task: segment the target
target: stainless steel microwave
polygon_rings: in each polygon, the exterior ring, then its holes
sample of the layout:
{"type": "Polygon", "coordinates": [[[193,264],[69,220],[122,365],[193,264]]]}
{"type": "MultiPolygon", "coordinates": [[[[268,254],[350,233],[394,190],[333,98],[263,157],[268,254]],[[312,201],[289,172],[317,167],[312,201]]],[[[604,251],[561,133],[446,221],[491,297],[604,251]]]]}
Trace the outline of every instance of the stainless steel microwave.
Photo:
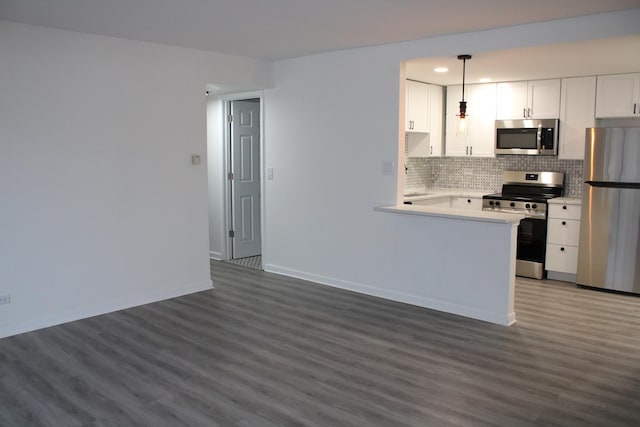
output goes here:
{"type": "Polygon", "coordinates": [[[558,135],[559,119],[544,119],[538,120],[526,119],[524,120],[497,120],[495,123],[495,154],[532,155],[549,155],[553,156],[558,154],[558,135]]]}

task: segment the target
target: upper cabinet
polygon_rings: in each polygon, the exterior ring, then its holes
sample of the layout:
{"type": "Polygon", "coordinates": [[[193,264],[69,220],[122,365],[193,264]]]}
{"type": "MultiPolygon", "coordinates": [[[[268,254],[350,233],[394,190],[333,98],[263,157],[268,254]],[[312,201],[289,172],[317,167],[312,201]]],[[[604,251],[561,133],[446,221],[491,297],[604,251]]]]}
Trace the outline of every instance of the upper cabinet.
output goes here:
{"type": "Polygon", "coordinates": [[[429,132],[430,120],[429,106],[430,88],[428,84],[410,80],[406,80],[406,108],[405,112],[406,116],[405,131],[410,132],[421,132],[425,133],[429,132]]]}
{"type": "Polygon", "coordinates": [[[552,79],[548,80],[543,80],[497,83],[497,101],[496,118],[500,120],[523,119],[555,119],[559,118],[560,102],[560,79],[552,79]]]}
{"type": "Polygon", "coordinates": [[[462,86],[458,85],[447,87],[446,118],[446,141],[445,146],[446,156],[495,157],[494,153],[496,98],[496,83],[465,85],[465,99],[467,103],[467,132],[462,134],[457,131],[458,124],[459,102],[462,98],[462,86]]]}
{"type": "Polygon", "coordinates": [[[415,81],[406,80],[406,115],[405,130],[407,134],[407,156],[412,157],[422,157],[441,156],[443,149],[443,123],[444,87],[415,81]]]}
{"type": "Polygon", "coordinates": [[[595,114],[597,118],[611,118],[640,117],[640,73],[634,73],[630,74],[606,75],[597,77],[597,86],[596,109],[595,114]]]}
{"type": "Polygon", "coordinates": [[[443,155],[444,135],[444,89],[442,86],[430,85],[430,100],[429,104],[430,122],[429,136],[430,134],[429,156],[438,157],[443,155]]]}
{"type": "Polygon", "coordinates": [[[586,77],[566,78],[562,79],[560,115],[559,142],[559,147],[558,158],[563,159],[584,159],[585,141],[585,129],[596,126],[594,117],[596,88],[596,76],[586,77]]]}

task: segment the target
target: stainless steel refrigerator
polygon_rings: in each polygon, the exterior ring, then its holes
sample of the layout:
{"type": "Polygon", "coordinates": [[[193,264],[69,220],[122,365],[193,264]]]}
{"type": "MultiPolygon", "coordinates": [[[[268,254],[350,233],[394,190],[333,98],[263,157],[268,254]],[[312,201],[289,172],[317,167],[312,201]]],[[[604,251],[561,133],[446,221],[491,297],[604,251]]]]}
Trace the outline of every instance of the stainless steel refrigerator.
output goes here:
{"type": "Polygon", "coordinates": [[[587,128],[585,149],[583,193],[577,279],[577,284],[627,292],[640,293],[640,127],[630,128],[587,128]]]}

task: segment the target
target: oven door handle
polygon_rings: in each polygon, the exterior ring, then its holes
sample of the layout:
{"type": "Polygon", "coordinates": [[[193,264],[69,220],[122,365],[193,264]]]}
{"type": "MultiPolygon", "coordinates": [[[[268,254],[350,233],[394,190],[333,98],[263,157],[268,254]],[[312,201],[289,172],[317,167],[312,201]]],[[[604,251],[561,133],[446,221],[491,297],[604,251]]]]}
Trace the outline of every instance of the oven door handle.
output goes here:
{"type": "Polygon", "coordinates": [[[542,150],[542,142],[541,144],[542,138],[542,125],[540,124],[537,129],[536,137],[537,153],[540,154],[542,150]]]}

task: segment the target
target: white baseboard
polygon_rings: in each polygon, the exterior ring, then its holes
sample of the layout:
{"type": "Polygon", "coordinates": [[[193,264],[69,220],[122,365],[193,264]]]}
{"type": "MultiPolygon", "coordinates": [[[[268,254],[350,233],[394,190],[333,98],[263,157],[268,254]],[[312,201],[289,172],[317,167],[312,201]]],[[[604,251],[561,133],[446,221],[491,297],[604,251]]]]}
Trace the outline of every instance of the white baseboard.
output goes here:
{"type": "Polygon", "coordinates": [[[271,264],[267,264],[263,266],[264,271],[283,275],[313,282],[324,285],[356,292],[385,299],[462,316],[506,326],[510,326],[516,322],[516,318],[515,311],[507,314],[490,312],[458,304],[452,302],[419,296],[380,288],[320,275],[308,273],[292,269],[271,264]]]}
{"type": "Polygon", "coordinates": [[[145,295],[135,299],[108,302],[50,314],[20,323],[7,325],[0,327],[0,338],[6,337],[36,330],[91,317],[164,300],[174,298],[193,293],[213,289],[212,280],[205,280],[205,281],[193,283],[177,288],[162,290],[158,292],[145,295]]]}
{"type": "Polygon", "coordinates": [[[210,259],[219,260],[223,260],[223,257],[221,253],[216,251],[209,251],[209,255],[210,259]]]}

